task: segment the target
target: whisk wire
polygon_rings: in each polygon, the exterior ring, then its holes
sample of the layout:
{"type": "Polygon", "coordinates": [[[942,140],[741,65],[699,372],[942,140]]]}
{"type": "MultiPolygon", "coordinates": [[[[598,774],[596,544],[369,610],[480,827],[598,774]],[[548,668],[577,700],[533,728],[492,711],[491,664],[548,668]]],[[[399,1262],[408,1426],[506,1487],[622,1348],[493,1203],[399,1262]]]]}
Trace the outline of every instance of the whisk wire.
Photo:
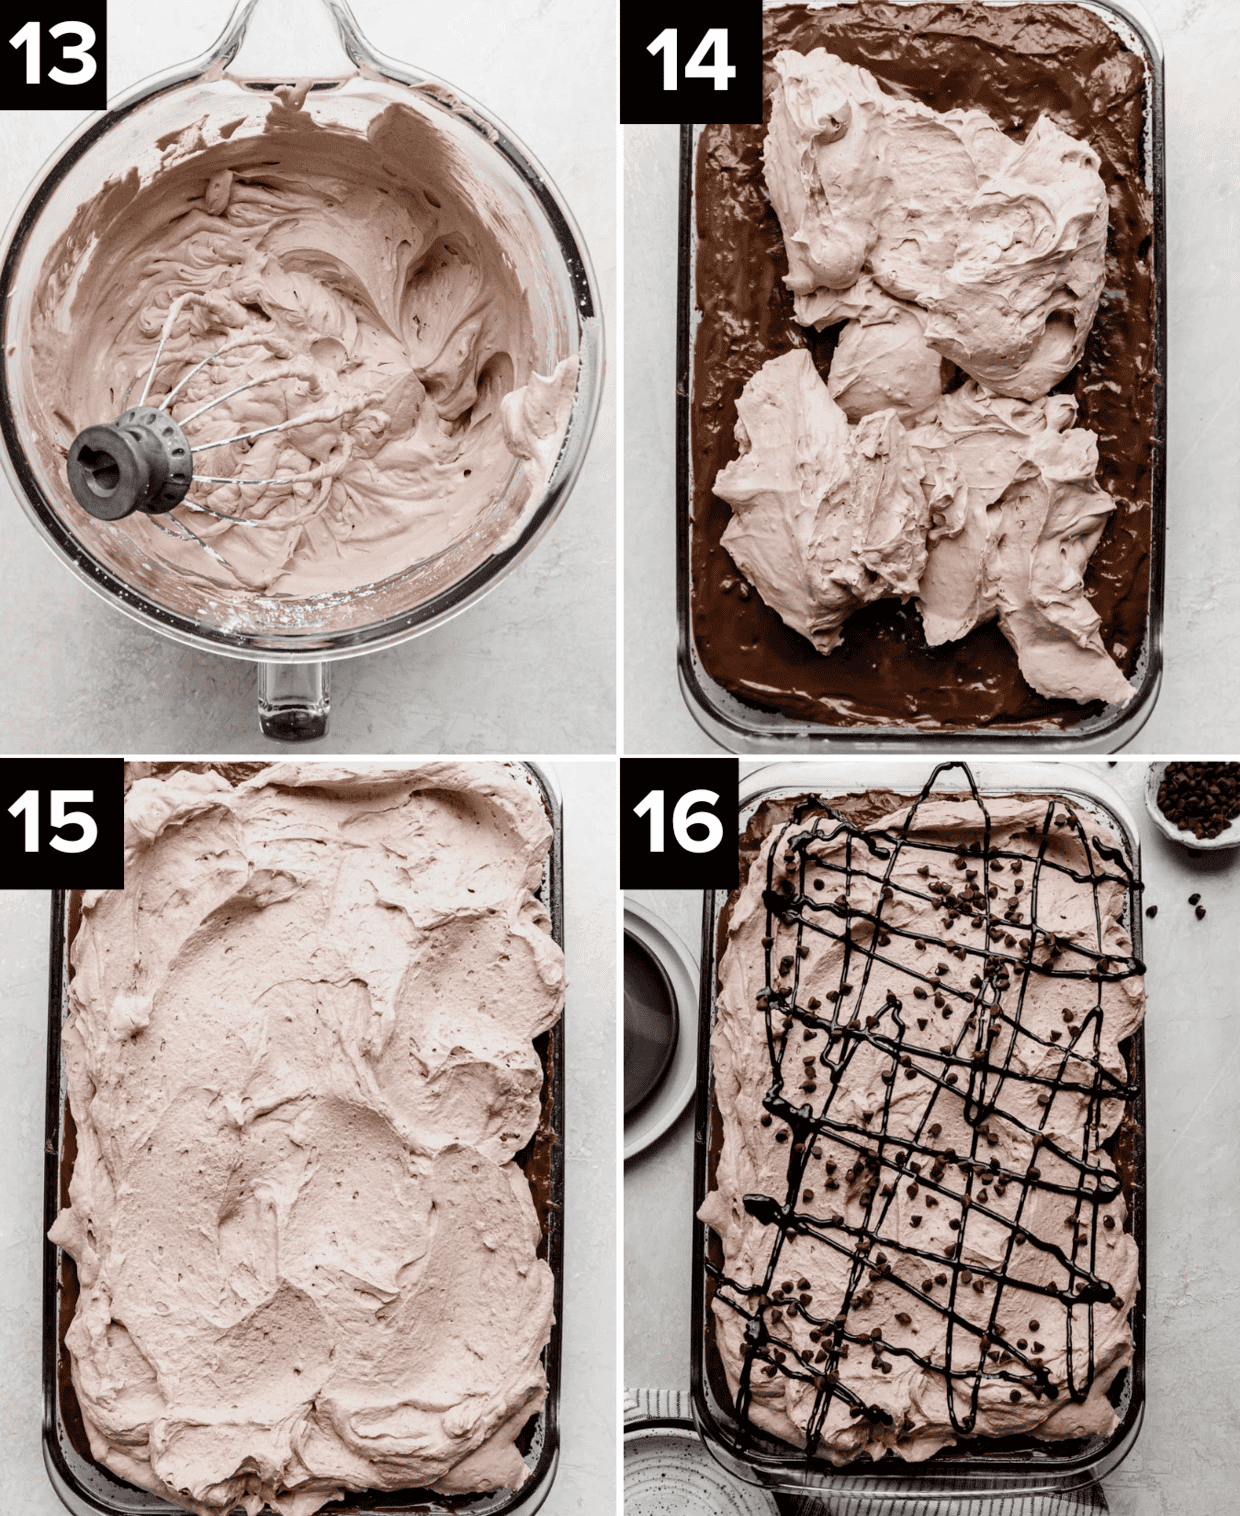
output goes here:
{"type": "Polygon", "coordinates": [[[208,543],[189,528],[187,524],[169,514],[167,519],[179,528],[178,532],[172,532],[155,517],[151,517],[152,523],[167,534],[181,541],[192,540],[202,547],[207,554],[231,572],[232,566],[227,559],[208,543]]]}
{"type": "MultiPolygon", "coordinates": [[[[279,378],[286,378],[287,374],[275,374],[255,378],[212,399],[179,423],[184,427],[216,406],[233,397],[260,384],[279,378]]],[[[240,437],[204,445],[209,447],[225,445],[225,441],[241,440],[240,437]]],[[[274,430],[279,429],[274,427],[265,430],[274,430]]],[[[259,435],[256,433],[247,435],[259,435]]]]}
{"type": "Polygon", "coordinates": [[[155,354],[139,402],[139,407],[146,406],[150,389],[156,373],[162,353],[176,318],[192,296],[193,292],[185,292],[172,301],[163,325],[155,354]]]}

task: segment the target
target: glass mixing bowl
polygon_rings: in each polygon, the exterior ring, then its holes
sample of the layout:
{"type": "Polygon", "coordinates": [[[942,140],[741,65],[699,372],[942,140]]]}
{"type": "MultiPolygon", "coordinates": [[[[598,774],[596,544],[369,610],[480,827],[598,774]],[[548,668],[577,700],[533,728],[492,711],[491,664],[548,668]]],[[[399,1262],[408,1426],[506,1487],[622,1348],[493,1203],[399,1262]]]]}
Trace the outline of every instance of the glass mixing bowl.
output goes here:
{"type": "Polygon", "coordinates": [[[528,553],[556,517],[581,469],[597,414],[603,379],[603,338],[594,272],[572,216],[540,165],[500,122],[455,87],[381,55],[367,43],[343,0],[281,9],[280,0],[242,0],[209,54],[141,84],[73,135],[32,188],[9,228],[0,279],[4,355],[0,370],[0,419],[6,472],[28,516],[61,560],[97,593],[141,623],[189,646],[258,663],[260,723],[266,736],[305,741],[327,732],[329,661],[387,647],[436,627],[479,599],[528,553]],[[319,122],[360,131],[395,102],[419,114],[481,175],[493,197],[493,213],[519,227],[531,262],[521,270],[540,374],[577,353],[579,372],[565,438],[542,492],[517,511],[524,465],[515,462],[506,488],[480,521],[445,550],[363,588],[301,597],[249,591],[220,582],[205,554],[200,574],[173,568],[127,530],[127,521],[101,521],[81,510],[71,494],[62,456],[34,439],[47,430],[33,373],[31,335],[41,270],[78,211],[108,181],[136,171],[144,185],[156,174],[168,144],[192,126],[206,143],[259,133],[276,87],[312,80],[303,108],[319,122]]]}

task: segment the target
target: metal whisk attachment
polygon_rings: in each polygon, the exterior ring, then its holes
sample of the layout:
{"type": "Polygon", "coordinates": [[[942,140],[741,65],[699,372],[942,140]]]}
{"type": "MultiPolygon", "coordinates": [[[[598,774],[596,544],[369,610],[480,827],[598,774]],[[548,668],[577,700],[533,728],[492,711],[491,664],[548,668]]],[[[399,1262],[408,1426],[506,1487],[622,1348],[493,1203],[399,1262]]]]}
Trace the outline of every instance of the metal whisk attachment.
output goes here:
{"type": "Polygon", "coordinates": [[[245,333],[231,336],[184,374],[159,404],[146,403],[176,318],[189,301],[205,298],[189,291],[171,303],[138,405],[125,409],[115,422],[89,425],[76,436],[67,455],[67,476],[76,503],[97,519],[116,522],[138,511],[157,519],[153,523],[181,540],[193,540],[225,567],[228,562],[183,521],[168,514],[179,505],[223,521],[251,528],[275,527],[285,531],[292,524],[287,517],[274,521],[228,514],[186,497],[195,480],[208,484],[290,486],[329,480],[341,470],[351,451],[351,439],[345,434],[335,459],[302,472],[264,478],[194,474],[194,455],[274,433],[337,419],[364,406],[365,398],[341,396],[287,420],[224,438],[191,444],[184,429],[220,404],[256,386],[287,380],[306,380],[313,394],[321,392],[321,379],[311,359],[297,356],[276,340],[245,333]],[[179,421],[171,413],[172,404],[195,376],[226,353],[247,347],[263,347],[280,362],[271,370],[215,396],[179,421]]]}

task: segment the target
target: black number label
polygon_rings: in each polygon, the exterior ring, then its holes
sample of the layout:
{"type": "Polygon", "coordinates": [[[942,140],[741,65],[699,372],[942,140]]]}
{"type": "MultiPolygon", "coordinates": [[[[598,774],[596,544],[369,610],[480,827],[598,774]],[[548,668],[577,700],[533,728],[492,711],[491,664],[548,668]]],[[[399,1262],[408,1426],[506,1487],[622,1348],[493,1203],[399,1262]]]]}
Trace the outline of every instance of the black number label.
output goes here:
{"type": "Polygon", "coordinates": [[[714,0],[620,0],[620,120],[627,124],[762,123],[762,0],[734,0],[724,9],[714,0]]]}
{"type": "Polygon", "coordinates": [[[738,880],[738,845],[736,827],[738,804],[738,765],[736,759],[621,759],[621,884],[624,889],[684,889],[731,888],[738,880]]]}
{"type": "Polygon", "coordinates": [[[107,889],[124,887],[123,843],[124,773],[121,759],[0,759],[0,856],[7,888],[107,889]]]}
{"type": "Polygon", "coordinates": [[[9,33],[6,46],[2,45],[4,33],[0,33],[0,111],[27,109],[103,110],[107,103],[107,0],[40,0],[39,6],[15,7],[9,16],[20,19],[23,13],[37,12],[9,33]]]}

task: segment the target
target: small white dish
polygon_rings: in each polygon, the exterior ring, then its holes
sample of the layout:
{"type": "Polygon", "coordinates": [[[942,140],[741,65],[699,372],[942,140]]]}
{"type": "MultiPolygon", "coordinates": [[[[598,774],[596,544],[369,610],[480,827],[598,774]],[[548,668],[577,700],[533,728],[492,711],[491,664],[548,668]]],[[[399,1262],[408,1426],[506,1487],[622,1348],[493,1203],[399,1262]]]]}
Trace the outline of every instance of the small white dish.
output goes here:
{"type": "Polygon", "coordinates": [[[712,1459],[695,1431],[672,1424],[659,1424],[624,1434],[624,1516],[779,1516],[777,1504],[767,1491],[739,1482],[712,1459]]]}
{"type": "Polygon", "coordinates": [[[678,1022],[677,1042],[673,1057],[658,1086],[647,1099],[624,1120],[624,1157],[626,1161],[647,1147],[672,1126],[696,1091],[697,1073],[698,1017],[698,968],[696,959],[676,933],[664,922],[641,904],[626,897],[624,905],[624,926],[663,967],[675,996],[678,1022]]]}
{"type": "Polygon", "coordinates": [[[1167,766],[1166,762],[1150,764],[1147,774],[1145,788],[1146,806],[1151,818],[1162,833],[1171,840],[1191,849],[1202,851],[1226,850],[1240,847],[1240,818],[1235,819],[1215,838],[1199,838],[1171,822],[1159,808],[1157,800],[1158,790],[1167,766]]]}

